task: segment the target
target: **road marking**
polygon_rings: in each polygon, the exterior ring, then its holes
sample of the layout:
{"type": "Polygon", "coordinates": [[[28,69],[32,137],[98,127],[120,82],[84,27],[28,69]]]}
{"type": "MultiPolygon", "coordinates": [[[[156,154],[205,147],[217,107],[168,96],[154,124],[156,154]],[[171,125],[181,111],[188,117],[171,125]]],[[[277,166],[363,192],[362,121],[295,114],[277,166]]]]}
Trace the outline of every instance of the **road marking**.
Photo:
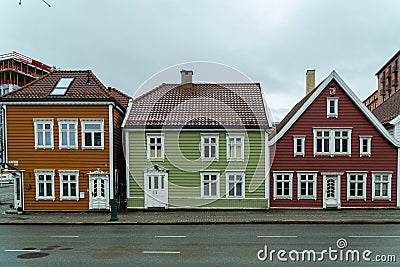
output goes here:
{"type": "Polygon", "coordinates": [[[257,236],[257,238],[296,238],[299,236],[257,236]]]}
{"type": "Polygon", "coordinates": [[[78,238],[81,236],[62,236],[54,235],[56,236],[52,236],[52,238],[78,238]]]}
{"type": "Polygon", "coordinates": [[[400,236],[347,236],[350,238],[400,238],[400,236]]]}
{"type": "Polygon", "coordinates": [[[34,249],[30,250],[3,250],[6,252],[40,252],[40,250],[34,249]]]}
{"type": "Polygon", "coordinates": [[[155,236],[155,238],[185,238],[188,236],[155,236]]]}
{"type": "Polygon", "coordinates": [[[142,251],[143,254],[179,254],[182,252],[178,251],[142,251]]]}

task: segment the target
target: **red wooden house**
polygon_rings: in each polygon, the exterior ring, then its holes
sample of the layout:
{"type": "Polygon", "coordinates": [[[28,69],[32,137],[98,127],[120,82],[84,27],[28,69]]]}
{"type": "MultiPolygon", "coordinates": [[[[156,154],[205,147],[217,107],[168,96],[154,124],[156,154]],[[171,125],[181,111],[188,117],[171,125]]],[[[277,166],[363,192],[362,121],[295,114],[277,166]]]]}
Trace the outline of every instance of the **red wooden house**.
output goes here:
{"type": "Polygon", "coordinates": [[[334,70],[324,81],[308,94],[294,107],[277,127],[276,132],[270,135],[270,171],[267,177],[269,189],[270,208],[394,208],[400,206],[399,196],[399,142],[390,135],[376,118],[334,70]]]}

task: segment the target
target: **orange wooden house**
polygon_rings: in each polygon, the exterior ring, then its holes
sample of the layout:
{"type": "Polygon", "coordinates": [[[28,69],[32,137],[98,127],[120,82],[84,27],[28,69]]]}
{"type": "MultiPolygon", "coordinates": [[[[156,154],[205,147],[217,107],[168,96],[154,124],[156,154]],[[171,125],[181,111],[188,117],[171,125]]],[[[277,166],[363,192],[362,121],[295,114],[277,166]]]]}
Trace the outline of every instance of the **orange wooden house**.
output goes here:
{"type": "Polygon", "coordinates": [[[14,189],[15,194],[14,207],[25,210],[56,211],[81,211],[109,209],[109,200],[115,198],[121,200],[125,199],[125,163],[122,148],[122,135],[121,126],[130,98],[114,88],[104,86],[90,70],[81,71],[54,71],[23,87],[0,98],[0,102],[4,111],[4,119],[5,155],[2,166],[18,170],[13,172],[15,179],[14,189]]]}

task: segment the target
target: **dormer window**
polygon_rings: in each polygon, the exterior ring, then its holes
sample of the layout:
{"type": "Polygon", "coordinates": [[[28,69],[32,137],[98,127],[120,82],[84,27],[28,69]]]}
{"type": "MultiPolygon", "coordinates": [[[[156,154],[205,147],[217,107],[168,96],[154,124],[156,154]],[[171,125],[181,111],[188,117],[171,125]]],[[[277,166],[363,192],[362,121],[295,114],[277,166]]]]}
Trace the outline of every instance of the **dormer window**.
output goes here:
{"type": "Polygon", "coordinates": [[[336,97],[328,97],[327,100],[327,118],[333,117],[336,118],[338,117],[338,100],[340,100],[336,97]]]}
{"type": "Polygon", "coordinates": [[[66,92],[70,85],[74,79],[74,77],[63,77],[59,79],[59,80],[51,92],[50,95],[65,95],[66,92]]]}

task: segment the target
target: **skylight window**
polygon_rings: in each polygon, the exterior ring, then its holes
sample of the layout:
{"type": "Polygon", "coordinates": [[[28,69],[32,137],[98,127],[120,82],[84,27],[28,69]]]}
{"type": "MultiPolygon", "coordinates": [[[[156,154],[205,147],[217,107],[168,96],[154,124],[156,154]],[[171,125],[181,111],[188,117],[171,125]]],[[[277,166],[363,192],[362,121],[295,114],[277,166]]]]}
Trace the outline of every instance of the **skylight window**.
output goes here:
{"type": "Polygon", "coordinates": [[[71,83],[74,79],[73,77],[63,77],[59,79],[59,80],[55,86],[50,94],[51,95],[65,95],[65,94],[71,83]]]}

